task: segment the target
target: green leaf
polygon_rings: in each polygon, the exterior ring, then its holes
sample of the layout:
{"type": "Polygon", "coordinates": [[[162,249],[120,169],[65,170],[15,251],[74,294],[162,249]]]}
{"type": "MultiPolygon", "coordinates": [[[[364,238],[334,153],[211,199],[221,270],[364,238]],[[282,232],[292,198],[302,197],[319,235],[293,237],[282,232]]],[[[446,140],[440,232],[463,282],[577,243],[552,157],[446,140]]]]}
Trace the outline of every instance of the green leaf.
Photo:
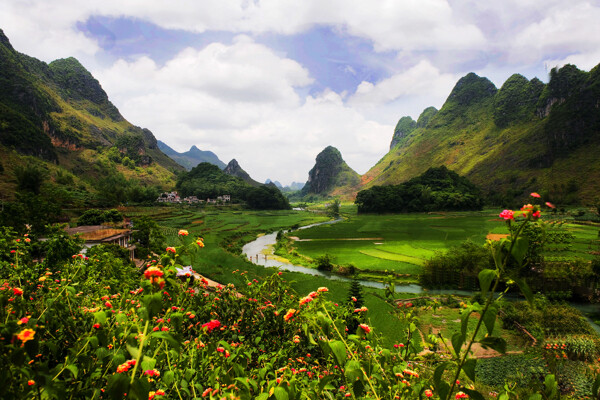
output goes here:
{"type": "Polygon", "coordinates": [[[73,375],[76,380],[78,375],[78,370],[77,366],[73,365],[74,364],[70,364],[66,366],[66,370],[67,368],[73,375]]]}
{"type": "Polygon", "coordinates": [[[528,238],[522,237],[518,237],[514,243],[511,251],[511,255],[515,258],[519,265],[522,265],[528,250],[529,242],[528,238]]]}
{"type": "Polygon", "coordinates": [[[493,281],[497,276],[497,274],[496,270],[486,269],[484,269],[479,272],[478,277],[482,293],[482,296],[485,296],[489,290],[493,281]]]}
{"type": "Polygon", "coordinates": [[[363,396],[364,392],[364,385],[362,381],[358,380],[353,383],[353,388],[354,396],[358,398],[360,398],[363,396]]]}
{"type": "Polygon", "coordinates": [[[434,372],[434,385],[437,389],[440,385],[441,381],[441,379],[445,370],[449,368],[452,364],[451,362],[447,361],[446,361],[437,366],[434,372]]]}
{"type": "Polygon", "coordinates": [[[346,364],[344,368],[345,372],[345,375],[348,382],[353,382],[358,379],[362,379],[363,376],[361,368],[360,363],[354,360],[349,360],[346,364]]]}
{"type": "Polygon", "coordinates": [[[283,387],[279,386],[277,387],[275,387],[274,394],[276,399],[279,400],[289,400],[289,397],[287,392],[283,387]]]}
{"type": "Polygon", "coordinates": [[[526,282],[524,278],[517,278],[515,279],[514,279],[518,286],[530,305],[533,304],[533,294],[531,290],[526,282]]]}
{"type": "Polygon", "coordinates": [[[528,398],[530,399],[528,400],[542,400],[543,398],[541,394],[534,394],[528,398]]]}
{"type": "Polygon", "coordinates": [[[174,382],[175,378],[174,372],[172,371],[168,371],[163,375],[162,380],[162,381],[165,385],[169,386],[174,382]]]}
{"type": "Polygon", "coordinates": [[[462,369],[469,378],[471,381],[475,382],[475,371],[477,360],[478,359],[468,359],[463,365],[462,369]]]}
{"type": "Polygon", "coordinates": [[[466,338],[467,337],[460,332],[455,332],[452,337],[451,340],[453,348],[457,357],[460,355],[460,352],[463,344],[466,338]]]}
{"type": "Polygon", "coordinates": [[[133,359],[137,359],[138,357],[139,351],[137,347],[132,346],[128,344],[126,344],[126,347],[133,359]]]}
{"type": "Polygon", "coordinates": [[[469,389],[467,388],[462,388],[461,390],[466,394],[468,395],[470,399],[479,400],[485,400],[485,398],[478,391],[469,389]]]}
{"type": "Polygon", "coordinates": [[[167,341],[174,349],[178,351],[180,347],[180,343],[173,336],[173,335],[167,332],[161,331],[156,331],[158,332],[153,332],[151,333],[151,337],[153,337],[163,339],[167,341]]]}
{"type": "Polygon", "coordinates": [[[150,385],[147,378],[146,377],[135,379],[130,388],[130,392],[126,398],[143,399],[143,400],[148,399],[150,389],[150,385]]]}
{"type": "Polygon", "coordinates": [[[319,381],[318,386],[319,392],[322,392],[327,385],[333,380],[333,376],[328,375],[326,376],[325,376],[319,381]]]}
{"type": "Polygon", "coordinates": [[[493,334],[494,327],[495,325],[498,308],[497,304],[492,304],[488,309],[482,317],[483,319],[484,324],[487,330],[489,335],[493,334]]]}
{"type": "Polygon", "coordinates": [[[435,386],[435,388],[439,395],[440,399],[444,399],[448,398],[448,395],[450,391],[450,386],[447,382],[443,381],[440,381],[439,385],[435,386]]]}
{"type": "Polygon", "coordinates": [[[337,363],[339,366],[343,366],[345,363],[347,359],[346,350],[344,343],[340,341],[332,341],[328,343],[330,347],[335,356],[337,363]]]}
{"type": "Polygon", "coordinates": [[[473,308],[469,308],[469,309],[463,311],[462,315],[461,316],[461,335],[465,337],[467,332],[469,318],[471,313],[473,312],[473,308]]]}
{"type": "Polygon", "coordinates": [[[141,364],[142,368],[144,371],[154,369],[154,368],[156,364],[156,359],[146,356],[144,356],[142,361],[141,364]]]}
{"type": "Polygon", "coordinates": [[[125,398],[124,394],[128,392],[129,384],[128,375],[118,373],[111,376],[108,380],[107,390],[106,390],[108,397],[113,399],[120,398],[125,398]]]}
{"type": "Polygon", "coordinates": [[[269,394],[267,393],[262,393],[256,397],[256,400],[267,400],[269,398],[269,394]]]}
{"type": "Polygon", "coordinates": [[[105,312],[103,311],[99,311],[94,313],[94,317],[97,322],[101,324],[105,324],[107,317],[105,312]]]}
{"type": "Polygon", "coordinates": [[[487,336],[479,341],[480,344],[485,348],[490,348],[503,354],[506,352],[506,341],[502,338],[490,336],[487,336]]]}

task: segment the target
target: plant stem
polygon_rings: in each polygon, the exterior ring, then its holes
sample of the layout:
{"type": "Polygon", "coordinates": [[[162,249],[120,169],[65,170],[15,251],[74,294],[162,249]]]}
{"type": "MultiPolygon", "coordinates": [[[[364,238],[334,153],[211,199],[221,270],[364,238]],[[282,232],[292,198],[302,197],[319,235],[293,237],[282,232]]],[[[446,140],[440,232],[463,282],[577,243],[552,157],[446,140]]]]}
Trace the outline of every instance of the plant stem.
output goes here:
{"type": "Polygon", "coordinates": [[[130,383],[133,384],[134,379],[136,374],[136,372],[142,356],[142,352],[143,348],[146,338],[147,329],[149,324],[149,320],[147,320],[145,324],[144,330],[142,336],[138,350],[137,360],[136,361],[131,377],[130,383]]]}

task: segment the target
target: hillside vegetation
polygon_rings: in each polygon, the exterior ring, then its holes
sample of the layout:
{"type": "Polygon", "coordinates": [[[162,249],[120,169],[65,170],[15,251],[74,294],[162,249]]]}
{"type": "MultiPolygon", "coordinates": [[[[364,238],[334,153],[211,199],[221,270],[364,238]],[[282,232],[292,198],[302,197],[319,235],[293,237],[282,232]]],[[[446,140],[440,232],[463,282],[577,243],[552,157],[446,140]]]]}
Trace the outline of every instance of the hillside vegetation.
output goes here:
{"type": "Polygon", "coordinates": [[[159,150],[156,139],[150,131],[133,125],[124,119],[95,78],[75,58],[59,59],[48,64],[15,51],[6,36],[0,30],[0,156],[3,166],[0,176],[0,188],[10,199],[15,190],[14,174],[16,168],[35,165],[47,175],[49,184],[65,188],[73,197],[83,199],[84,203],[95,203],[94,195],[113,190],[123,190],[130,186],[166,188],[174,184],[174,172],[184,169],[159,150]]]}
{"type": "Polygon", "coordinates": [[[524,198],[531,190],[538,190],[547,198],[558,203],[591,202],[595,200],[600,179],[600,159],[595,156],[600,150],[600,66],[586,73],[571,64],[551,71],[549,83],[545,84],[536,78],[530,80],[518,74],[513,75],[498,89],[487,79],[471,73],[460,79],[439,111],[432,107],[424,110],[416,122],[408,117],[401,118],[395,130],[390,152],[363,176],[364,188],[380,185],[392,185],[401,183],[422,173],[430,167],[444,166],[468,178],[483,189],[494,203],[510,202],[517,198],[524,198]]]}

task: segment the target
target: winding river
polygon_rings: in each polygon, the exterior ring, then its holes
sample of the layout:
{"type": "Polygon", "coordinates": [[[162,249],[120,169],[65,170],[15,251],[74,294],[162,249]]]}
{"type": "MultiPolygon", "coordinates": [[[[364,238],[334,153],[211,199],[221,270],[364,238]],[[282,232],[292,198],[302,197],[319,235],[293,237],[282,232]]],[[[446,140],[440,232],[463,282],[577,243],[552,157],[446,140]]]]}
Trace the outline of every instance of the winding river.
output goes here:
{"type": "MultiPolygon", "coordinates": [[[[322,277],[325,279],[351,282],[350,278],[319,270],[303,266],[295,265],[284,261],[273,255],[273,247],[276,243],[277,232],[276,232],[259,237],[255,240],[246,244],[242,249],[242,253],[254,264],[269,267],[277,267],[284,270],[312,275],[322,277]]],[[[420,294],[448,294],[468,296],[472,295],[474,291],[453,289],[436,289],[426,290],[421,286],[417,284],[396,284],[395,287],[396,292],[420,294]]],[[[597,312],[599,307],[595,304],[569,302],[570,305],[584,313],[597,312]]],[[[381,282],[365,280],[359,280],[359,283],[364,286],[380,289],[385,289],[385,284],[381,282]]],[[[342,219],[313,224],[301,227],[298,229],[306,229],[311,227],[336,223],[342,221],[342,219]]],[[[600,327],[588,317],[586,317],[591,326],[600,334],[600,327]]],[[[515,295],[514,299],[518,299],[515,295]]]]}

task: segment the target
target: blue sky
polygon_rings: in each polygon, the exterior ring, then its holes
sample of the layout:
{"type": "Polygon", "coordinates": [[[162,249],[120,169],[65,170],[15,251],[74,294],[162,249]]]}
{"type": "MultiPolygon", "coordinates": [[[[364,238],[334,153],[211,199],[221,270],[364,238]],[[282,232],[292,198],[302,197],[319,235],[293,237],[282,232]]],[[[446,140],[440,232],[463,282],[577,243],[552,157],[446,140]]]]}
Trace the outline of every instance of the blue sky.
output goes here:
{"type": "Polygon", "coordinates": [[[548,69],[571,62],[587,71],[600,62],[600,0],[506,0],[499,2],[460,0],[401,0],[395,1],[323,0],[176,0],[169,2],[157,0],[112,0],[77,2],[73,0],[4,0],[0,5],[0,26],[17,50],[48,62],[73,55],[98,79],[110,98],[131,123],[151,129],[155,136],[180,152],[194,146],[215,152],[225,163],[234,157],[255,180],[305,181],[317,154],[328,145],[336,146],[351,167],[363,174],[386,153],[398,118],[409,115],[416,119],[426,106],[441,107],[457,80],[471,71],[489,78],[499,87],[513,72],[547,81],[548,69]]]}

